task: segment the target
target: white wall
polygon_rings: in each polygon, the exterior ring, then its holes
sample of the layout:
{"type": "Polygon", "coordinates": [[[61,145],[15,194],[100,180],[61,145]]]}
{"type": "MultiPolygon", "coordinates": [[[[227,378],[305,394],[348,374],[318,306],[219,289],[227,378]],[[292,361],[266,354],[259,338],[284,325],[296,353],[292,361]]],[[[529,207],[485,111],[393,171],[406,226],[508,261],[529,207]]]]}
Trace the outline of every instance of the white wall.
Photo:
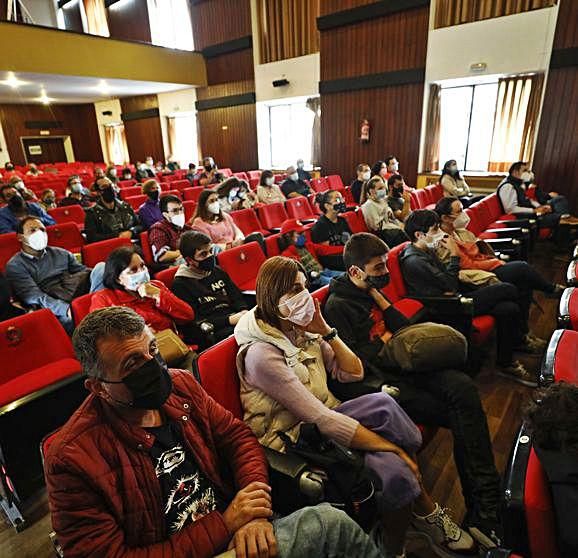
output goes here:
{"type": "Polygon", "coordinates": [[[533,11],[438,29],[433,29],[436,2],[432,1],[430,7],[430,27],[428,39],[420,151],[420,170],[423,162],[429,88],[431,83],[449,80],[456,80],[452,85],[471,83],[477,79],[541,71],[545,72],[547,76],[558,12],[558,5],[533,11]],[[486,70],[481,73],[472,73],[469,66],[476,63],[486,63],[486,70]]]}
{"type": "Polygon", "coordinates": [[[34,24],[51,27],[57,27],[56,10],[55,4],[50,0],[20,0],[20,2],[28,11],[33,20],[34,24]]]}
{"type": "MultiPolygon", "coordinates": [[[[196,114],[195,103],[197,99],[195,87],[177,91],[157,94],[158,99],[160,119],[162,133],[165,158],[170,154],[167,126],[167,117],[176,115],[180,113],[191,113],[196,114]]],[[[197,154],[195,160],[198,160],[198,138],[195,146],[197,154]]]]}
{"type": "Polygon", "coordinates": [[[99,134],[104,160],[108,164],[107,149],[104,129],[104,125],[117,124],[121,123],[121,105],[119,99],[108,99],[110,100],[101,101],[94,103],[99,134]],[[106,111],[112,111],[112,116],[104,116],[102,113],[106,111]]]}

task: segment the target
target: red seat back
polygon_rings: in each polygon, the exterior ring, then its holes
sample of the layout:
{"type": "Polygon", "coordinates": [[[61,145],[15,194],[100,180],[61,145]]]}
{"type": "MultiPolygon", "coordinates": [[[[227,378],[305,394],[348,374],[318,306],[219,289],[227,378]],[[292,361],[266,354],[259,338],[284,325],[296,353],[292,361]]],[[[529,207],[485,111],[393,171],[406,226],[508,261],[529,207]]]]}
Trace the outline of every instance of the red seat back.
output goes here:
{"type": "MultiPolygon", "coordinates": [[[[495,192],[483,198],[486,205],[489,210],[492,221],[498,220],[502,217],[503,213],[498,196],[495,192]]],[[[473,204],[474,206],[477,204],[473,204]]]]}
{"type": "Polygon", "coordinates": [[[21,244],[18,240],[15,232],[0,234],[0,271],[4,270],[7,262],[21,249],[21,244]]]}
{"type": "Polygon", "coordinates": [[[247,176],[248,175],[250,181],[255,180],[259,181],[260,177],[261,177],[262,171],[260,170],[251,170],[247,172],[247,176]]]}
{"type": "Polygon", "coordinates": [[[324,178],[315,178],[310,181],[310,184],[311,188],[317,192],[322,192],[330,189],[329,185],[326,179],[324,178]]]}
{"type": "Polygon", "coordinates": [[[70,222],[76,223],[82,229],[84,229],[85,217],[85,210],[79,205],[71,205],[69,206],[59,207],[49,210],[48,213],[53,217],[57,224],[60,224],[70,222]]]}
{"type": "Polygon", "coordinates": [[[232,174],[234,175],[233,176],[241,180],[247,181],[247,183],[249,179],[248,175],[244,172],[236,172],[232,174]]]}
{"type": "Polygon", "coordinates": [[[193,216],[195,212],[197,205],[198,204],[194,201],[190,200],[185,200],[184,202],[183,200],[183,205],[185,216],[186,221],[188,222],[193,216]]]}
{"type": "MultiPolygon", "coordinates": [[[[570,330],[562,330],[555,348],[553,367],[554,379],[557,383],[562,381],[578,385],[578,332],[570,330]]],[[[555,338],[553,337],[551,344],[555,338]]]]}
{"type": "Polygon", "coordinates": [[[328,297],[329,293],[329,285],[326,285],[316,290],[312,293],[312,297],[317,300],[318,300],[322,308],[325,303],[328,297]]]}
{"type": "Polygon", "coordinates": [[[260,246],[257,242],[251,242],[220,252],[217,257],[219,265],[223,270],[227,272],[233,281],[240,290],[255,290],[257,275],[260,267],[266,258],[260,246]]]}
{"type": "Polygon", "coordinates": [[[143,231],[139,235],[144,262],[148,265],[154,264],[154,258],[151,246],[149,240],[148,231],[143,231]]]}
{"type": "Polygon", "coordinates": [[[115,249],[122,246],[132,246],[131,240],[126,238],[114,238],[102,241],[101,241],[86,245],[82,249],[82,257],[84,265],[89,267],[93,267],[98,263],[106,260],[109,254],[115,249]]]}
{"type": "Polygon", "coordinates": [[[390,283],[397,294],[401,297],[406,297],[407,291],[403,277],[399,260],[399,257],[404,248],[410,243],[406,242],[396,246],[389,250],[387,257],[387,264],[390,274],[390,283]]]}
{"type": "Polygon", "coordinates": [[[350,229],[353,234],[363,232],[368,232],[368,231],[361,209],[356,211],[349,211],[342,214],[342,215],[346,220],[350,229]]]}
{"type": "Polygon", "coordinates": [[[160,271],[155,275],[155,279],[160,281],[169,289],[171,289],[174,278],[179,266],[174,266],[161,271],[160,271]]]}
{"type": "Polygon", "coordinates": [[[75,359],[72,343],[56,316],[49,309],[43,309],[11,319],[0,322],[0,359],[2,363],[0,375],[0,386],[21,375],[65,358],[75,359]]]}
{"type": "Polygon", "coordinates": [[[260,232],[263,228],[257,217],[257,216],[253,209],[242,209],[229,213],[235,223],[243,233],[246,236],[254,232],[260,232]]]}
{"type": "Polygon", "coordinates": [[[73,253],[80,253],[85,241],[77,225],[71,222],[61,224],[53,225],[46,228],[48,236],[48,243],[49,245],[63,248],[73,253]]]}
{"type": "Polygon", "coordinates": [[[128,180],[122,180],[117,182],[117,185],[122,189],[128,188],[132,187],[138,183],[135,179],[130,179],[128,180]]]}
{"type": "Polygon", "coordinates": [[[482,227],[478,218],[479,212],[474,209],[470,207],[465,210],[470,218],[470,222],[467,227],[468,230],[477,236],[482,233],[486,229],[482,227]]]}
{"type": "Polygon", "coordinates": [[[424,209],[428,204],[428,194],[425,189],[418,189],[415,191],[415,195],[417,199],[418,208],[416,209],[424,209]]]}
{"type": "Polygon", "coordinates": [[[340,175],[329,175],[325,177],[325,179],[328,185],[329,189],[336,189],[341,190],[345,187],[344,186],[342,179],[340,175]]]}
{"type": "Polygon", "coordinates": [[[78,325],[82,320],[90,311],[91,302],[93,293],[88,293],[72,300],[71,304],[71,308],[73,320],[75,325],[78,325]]]}
{"type": "Polygon", "coordinates": [[[182,194],[185,201],[193,201],[197,202],[202,192],[205,188],[201,186],[197,187],[193,187],[182,189],[182,194]]]}
{"type": "Polygon", "coordinates": [[[243,420],[243,413],[240,398],[240,384],[236,364],[236,358],[238,346],[233,335],[201,353],[196,362],[201,384],[205,390],[211,397],[234,415],[238,419],[243,420]]]}
{"type": "Polygon", "coordinates": [[[311,207],[307,198],[303,196],[299,196],[294,198],[288,199],[285,204],[288,216],[293,219],[315,219],[316,217],[311,207]]]}
{"type": "Polygon", "coordinates": [[[265,238],[265,242],[267,253],[267,257],[271,257],[275,256],[280,255],[279,243],[278,242],[282,234],[278,233],[265,238]]]}
{"type": "Polygon", "coordinates": [[[130,205],[134,211],[138,211],[138,210],[143,203],[147,200],[147,196],[140,194],[142,195],[131,196],[123,200],[130,205]]]}
{"type": "Polygon", "coordinates": [[[283,203],[275,203],[261,206],[257,209],[259,220],[265,229],[269,229],[280,228],[283,222],[287,220],[288,216],[283,203]]]}
{"type": "Polygon", "coordinates": [[[132,186],[134,187],[128,187],[120,190],[120,195],[123,200],[125,200],[130,197],[135,196],[141,195],[142,194],[142,190],[141,188],[137,186],[132,186]]]}
{"type": "Polygon", "coordinates": [[[176,190],[178,190],[181,192],[185,189],[191,187],[191,185],[189,181],[185,179],[186,180],[175,180],[175,181],[171,183],[171,187],[176,190]]]}
{"type": "Polygon", "coordinates": [[[176,189],[171,189],[173,190],[169,190],[161,192],[160,197],[165,197],[169,195],[175,196],[180,199],[182,199],[182,194],[180,190],[176,189]]]}
{"type": "Polygon", "coordinates": [[[231,169],[229,168],[220,168],[219,171],[222,174],[226,177],[231,177],[233,174],[231,169]]]}

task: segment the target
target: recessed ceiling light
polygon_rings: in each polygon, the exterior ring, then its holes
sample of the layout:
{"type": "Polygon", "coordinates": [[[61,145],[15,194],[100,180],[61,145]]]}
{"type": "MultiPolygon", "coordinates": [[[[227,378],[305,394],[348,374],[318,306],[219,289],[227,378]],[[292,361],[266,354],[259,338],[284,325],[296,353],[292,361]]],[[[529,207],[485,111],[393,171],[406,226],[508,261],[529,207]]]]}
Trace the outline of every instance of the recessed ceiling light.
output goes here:
{"type": "Polygon", "coordinates": [[[106,95],[110,93],[110,87],[108,83],[104,80],[100,80],[99,84],[97,87],[97,89],[101,94],[106,95]]]}
{"type": "Polygon", "coordinates": [[[42,90],[41,93],[40,97],[37,100],[43,104],[46,105],[50,104],[51,102],[55,100],[55,99],[48,97],[45,90],[42,90]]]}
{"type": "Polygon", "coordinates": [[[9,86],[14,89],[18,88],[19,87],[28,83],[24,81],[20,80],[15,76],[14,72],[8,72],[6,80],[1,81],[2,84],[9,86]]]}

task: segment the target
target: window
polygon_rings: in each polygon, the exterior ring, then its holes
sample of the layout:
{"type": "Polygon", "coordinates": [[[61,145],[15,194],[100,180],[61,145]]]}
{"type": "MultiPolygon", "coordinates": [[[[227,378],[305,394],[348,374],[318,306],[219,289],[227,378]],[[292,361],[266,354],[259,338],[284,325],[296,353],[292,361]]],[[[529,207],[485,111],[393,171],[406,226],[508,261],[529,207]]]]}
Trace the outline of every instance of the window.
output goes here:
{"type": "Polygon", "coordinates": [[[151,33],[151,38],[152,44],[164,47],[190,51],[194,50],[194,45],[191,21],[191,17],[188,5],[188,0],[147,0],[151,33]]]}
{"type": "Polygon", "coordinates": [[[181,168],[187,168],[189,163],[198,161],[198,152],[196,126],[196,119],[194,114],[181,115],[168,117],[167,122],[170,150],[174,161],[178,162],[181,168]]]}
{"type": "Polygon", "coordinates": [[[314,114],[306,105],[307,98],[286,99],[276,104],[267,104],[267,110],[268,138],[267,153],[262,162],[263,168],[285,169],[290,165],[295,165],[297,159],[303,159],[305,166],[310,167],[311,163],[312,133],[314,114]]]}
{"type": "Polygon", "coordinates": [[[446,160],[455,159],[459,168],[468,171],[475,171],[484,172],[488,170],[492,140],[495,110],[498,90],[498,81],[491,83],[454,87],[442,88],[441,95],[440,163],[442,166],[446,160]]]}

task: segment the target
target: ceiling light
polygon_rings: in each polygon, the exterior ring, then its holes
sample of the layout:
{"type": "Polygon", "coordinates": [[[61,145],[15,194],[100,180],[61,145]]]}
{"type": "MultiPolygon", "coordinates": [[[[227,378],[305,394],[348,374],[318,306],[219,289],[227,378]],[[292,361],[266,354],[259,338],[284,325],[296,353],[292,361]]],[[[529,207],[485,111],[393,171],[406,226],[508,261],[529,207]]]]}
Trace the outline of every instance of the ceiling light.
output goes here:
{"type": "Polygon", "coordinates": [[[27,82],[18,79],[13,72],[8,72],[7,77],[7,79],[1,82],[3,84],[11,87],[11,88],[15,89],[22,85],[26,84],[27,82]]]}
{"type": "Polygon", "coordinates": [[[104,80],[100,80],[99,85],[98,84],[97,89],[101,94],[106,95],[110,93],[110,87],[106,81],[104,80]]]}
{"type": "Polygon", "coordinates": [[[47,96],[46,91],[42,89],[40,97],[37,100],[41,102],[42,104],[47,105],[51,103],[54,99],[47,96]]]}

